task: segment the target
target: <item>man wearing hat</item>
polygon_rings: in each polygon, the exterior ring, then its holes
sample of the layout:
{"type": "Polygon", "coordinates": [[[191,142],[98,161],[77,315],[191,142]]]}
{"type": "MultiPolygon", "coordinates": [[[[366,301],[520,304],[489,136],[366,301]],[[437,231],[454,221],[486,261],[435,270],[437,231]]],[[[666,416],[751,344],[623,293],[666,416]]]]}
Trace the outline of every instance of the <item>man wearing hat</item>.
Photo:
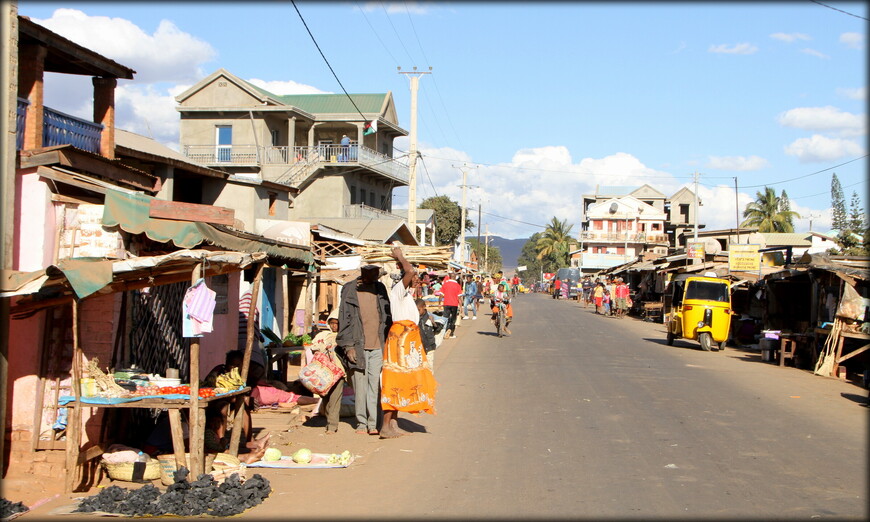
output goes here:
{"type": "Polygon", "coordinates": [[[380,376],[383,364],[383,350],[388,330],[392,323],[390,308],[389,294],[384,284],[378,281],[381,268],[376,265],[367,265],[362,267],[360,277],[345,284],[341,292],[339,312],[339,327],[336,343],[346,356],[355,393],[356,433],[378,434],[378,425],[380,414],[380,376]]]}

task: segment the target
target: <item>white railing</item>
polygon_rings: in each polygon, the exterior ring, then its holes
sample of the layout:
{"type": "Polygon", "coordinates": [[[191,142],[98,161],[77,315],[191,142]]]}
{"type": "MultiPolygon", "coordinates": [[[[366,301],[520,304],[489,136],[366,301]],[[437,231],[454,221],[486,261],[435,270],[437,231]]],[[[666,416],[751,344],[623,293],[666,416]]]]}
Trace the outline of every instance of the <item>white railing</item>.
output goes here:
{"type": "Polygon", "coordinates": [[[184,145],[183,154],[192,161],[205,165],[219,166],[230,165],[287,165],[292,166],[276,181],[297,186],[321,167],[346,165],[353,166],[362,166],[402,183],[408,184],[408,166],[405,161],[393,158],[365,147],[354,144],[349,146],[335,145],[330,144],[311,147],[303,146],[291,147],[243,145],[222,146],[218,145],[184,145]]]}
{"type": "Polygon", "coordinates": [[[344,218],[395,218],[402,219],[401,217],[390,212],[363,204],[344,205],[344,218]]]}
{"type": "Polygon", "coordinates": [[[603,232],[581,232],[578,240],[585,241],[613,241],[651,243],[668,243],[667,236],[659,234],[650,234],[643,232],[638,233],[632,232],[603,232]]]}

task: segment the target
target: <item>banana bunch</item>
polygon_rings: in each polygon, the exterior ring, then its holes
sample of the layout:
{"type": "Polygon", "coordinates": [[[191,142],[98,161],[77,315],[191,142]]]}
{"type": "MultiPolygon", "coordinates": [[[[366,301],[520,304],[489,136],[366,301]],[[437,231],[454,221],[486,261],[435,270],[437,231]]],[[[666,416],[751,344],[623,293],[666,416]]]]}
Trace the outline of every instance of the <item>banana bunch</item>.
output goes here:
{"type": "Polygon", "coordinates": [[[230,371],[223,374],[218,375],[215,381],[216,385],[216,388],[222,388],[228,390],[234,390],[245,385],[245,382],[239,374],[238,368],[234,367],[230,371]]]}
{"type": "Polygon", "coordinates": [[[342,454],[332,454],[327,457],[327,464],[339,464],[343,466],[347,466],[350,462],[351,458],[351,454],[349,450],[345,450],[342,454]]]}

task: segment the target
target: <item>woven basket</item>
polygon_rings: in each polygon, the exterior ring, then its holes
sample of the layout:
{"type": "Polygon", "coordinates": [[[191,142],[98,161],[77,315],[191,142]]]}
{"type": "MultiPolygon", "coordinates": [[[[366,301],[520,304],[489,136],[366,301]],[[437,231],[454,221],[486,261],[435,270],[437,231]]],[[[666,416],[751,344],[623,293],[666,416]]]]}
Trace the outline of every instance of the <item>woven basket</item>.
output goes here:
{"type": "MultiPolygon", "coordinates": [[[[111,463],[104,460],[100,462],[110,477],[115,480],[130,481],[134,481],[134,473],[135,463],[130,462],[120,463],[111,463]]],[[[152,459],[146,463],[142,480],[154,480],[161,477],[161,464],[156,460],[152,459]]]]}

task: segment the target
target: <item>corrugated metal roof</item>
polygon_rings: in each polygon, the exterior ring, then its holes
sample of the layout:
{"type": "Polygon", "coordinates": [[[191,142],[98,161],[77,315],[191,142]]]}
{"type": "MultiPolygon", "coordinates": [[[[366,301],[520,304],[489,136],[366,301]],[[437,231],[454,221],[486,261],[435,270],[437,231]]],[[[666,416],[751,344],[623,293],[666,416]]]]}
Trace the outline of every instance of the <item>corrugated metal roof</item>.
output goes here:
{"type": "Polygon", "coordinates": [[[807,233],[759,233],[764,239],[767,247],[782,246],[794,246],[807,247],[811,246],[811,242],[807,233]]]}
{"type": "Polygon", "coordinates": [[[362,114],[380,114],[387,94],[380,93],[378,94],[351,94],[350,96],[353,100],[353,105],[347,96],[343,94],[316,94],[272,96],[286,105],[294,106],[313,114],[353,114],[358,113],[357,107],[362,114]]]}

